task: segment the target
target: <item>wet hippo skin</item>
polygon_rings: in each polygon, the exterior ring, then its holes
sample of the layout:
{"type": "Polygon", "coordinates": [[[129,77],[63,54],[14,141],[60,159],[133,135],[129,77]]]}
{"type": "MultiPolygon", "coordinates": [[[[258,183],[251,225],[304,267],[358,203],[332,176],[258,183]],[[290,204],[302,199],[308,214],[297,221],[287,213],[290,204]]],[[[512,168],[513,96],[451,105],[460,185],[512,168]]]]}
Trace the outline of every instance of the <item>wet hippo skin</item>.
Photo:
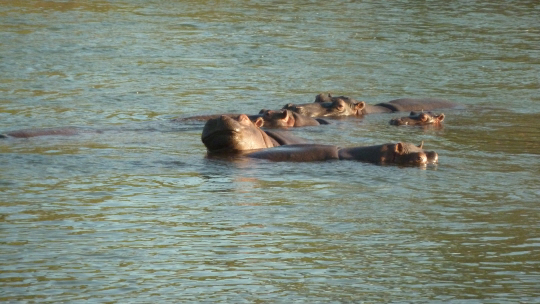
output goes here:
{"type": "Polygon", "coordinates": [[[254,158],[265,159],[273,161],[284,161],[305,162],[316,161],[339,160],[350,160],[380,164],[420,165],[425,165],[429,163],[436,163],[438,160],[438,155],[432,151],[426,152],[413,144],[399,142],[380,145],[342,148],[334,145],[307,144],[297,145],[289,145],[247,153],[245,156],[254,158]]]}

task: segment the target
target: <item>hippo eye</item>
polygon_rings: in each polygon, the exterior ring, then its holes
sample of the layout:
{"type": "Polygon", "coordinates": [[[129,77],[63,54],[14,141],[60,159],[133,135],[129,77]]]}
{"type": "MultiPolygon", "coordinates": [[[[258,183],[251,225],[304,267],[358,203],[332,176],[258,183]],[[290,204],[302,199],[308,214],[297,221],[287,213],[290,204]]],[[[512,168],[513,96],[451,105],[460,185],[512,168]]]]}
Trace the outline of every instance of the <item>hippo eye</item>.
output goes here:
{"type": "Polygon", "coordinates": [[[419,117],[420,120],[422,121],[426,121],[428,120],[428,116],[427,115],[422,113],[419,117]]]}
{"type": "Polygon", "coordinates": [[[337,103],[339,104],[336,104],[335,108],[339,111],[343,111],[344,109],[344,105],[341,103],[337,103]]]}

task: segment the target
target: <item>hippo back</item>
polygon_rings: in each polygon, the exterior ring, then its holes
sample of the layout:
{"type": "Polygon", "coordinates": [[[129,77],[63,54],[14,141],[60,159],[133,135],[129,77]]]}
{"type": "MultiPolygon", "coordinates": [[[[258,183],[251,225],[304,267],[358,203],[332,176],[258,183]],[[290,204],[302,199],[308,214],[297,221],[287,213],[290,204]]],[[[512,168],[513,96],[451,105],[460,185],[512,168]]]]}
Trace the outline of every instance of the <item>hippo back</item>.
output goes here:
{"type": "Polygon", "coordinates": [[[280,145],[305,144],[307,142],[306,140],[285,132],[281,132],[271,131],[265,130],[267,131],[264,131],[268,136],[280,145]]]}
{"type": "Polygon", "coordinates": [[[408,98],[404,98],[400,99],[396,99],[388,102],[382,103],[377,104],[376,106],[381,106],[389,109],[395,112],[414,111],[429,111],[437,109],[450,108],[457,107],[457,104],[446,100],[433,98],[424,98],[420,99],[408,98]]]}

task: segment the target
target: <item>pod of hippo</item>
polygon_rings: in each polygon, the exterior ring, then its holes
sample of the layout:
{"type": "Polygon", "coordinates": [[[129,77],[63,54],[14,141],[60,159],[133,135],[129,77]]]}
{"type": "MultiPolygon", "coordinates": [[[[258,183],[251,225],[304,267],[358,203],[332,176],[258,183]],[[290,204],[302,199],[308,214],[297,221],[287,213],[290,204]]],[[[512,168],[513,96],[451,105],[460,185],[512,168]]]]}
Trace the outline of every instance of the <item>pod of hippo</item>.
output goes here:
{"type": "Polygon", "coordinates": [[[361,116],[373,113],[389,113],[405,111],[412,111],[408,116],[392,119],[389,124],[396,125],[421,126],[430,125],[440,126],[445,117],[442,113],[438,115],[427,111],[436,109],[457,107],[457,104],[445,100],[432,98],[418,99],[403,98],[368,106],[364,101],[358,101],[346,96],[340,96],[334,97],[329,94],[318,94],[313,103],[300,104],[296,105],[290,103],[284,106],[281,111],[261,110],[258,117],[243,115],[222,115],[208,120],[204,128],[201,138],[207,148],[209,156],[228,154],[232,153],[241,155],[246,157],[266,159],[274,161],[302,161],[353,160],[381,164],[390,164],[422,165],[438,162],[438,154],[433,151],[423,151],[423,143],[418,146],[413,144],[400,142],[371,146],[343,148],[331,145],[311,144],[300,143],[304,140],[264,130],[260,128],[290,127],[309,126],[321,124],[321,122],[315,122],[308,118],[326,117],[361,116]]]}
{"type": "Polygon", "coordinates": [[[449,108],[453,108],[458,105],[446,100],[431,98],[414,99],[410,98],[397,99],[374,105],[368,105],[362,101],[358,101],[346,96],[333,97],[329,94],[319,94],[313,103],[299,104],[286,104],[283,108],[306,116],[317,117],[360,116],[375,113],[387,113],[409,111],[429,111],[437,109],[449,108]]]}
{"type": "Polygon", "coordinates": [[[418,146],[408,143],[394,143],[372,146],[344,148],[332,145],[304,144],[302,139],[260,129],[256,124],[251,121],[247,115],[243,114],[233,117],[226,115],[211,119],[206,123],[201,136],[202,141],[207,148],[209,155],[239,154],[247,157],[265,159],[276,161],[293,161],[300,162],[334,160],[352,160],[382,164],[389,164],[424,165],[430,163],[435,163],[439,160],[437,153],[432,151],[424,151],[422,145],[418,146]]]}
{"type": "MultiPolygon", "coordinates": [[[[206,121],[201,138],[208,151],[208,156],[238,154],[246,157],[266,159],[276,161],[313,161],[336,160],[352,160],[382,164],[396,163],[394,164],[422,165],[438,162],[437,152],[423,150],[423,143],[419,146],[409,143],[398,142],[372,146],[342,148],[338,146],[306,143],[305,140],[292,135],[260,129],[316,126],[330,123],[321,117],[333,118],[347,116],[361,116],[373,113],[389,113],[411,111],[409,116],[391,119],[390,124],[400,126],[424,126],[429,125],[440,126],[446,115],[423,111],[457,107],[455,103],[446,100],[430,98],[420,99],[403,98],[373,105],[344,96],[333,96],[324,92],[316,96],[314,103],[298,104],[288,104],[279,110],[262,110],[256,115],[229,114],[204,115],[173,119],[174,122],[199,121],[206,121]]],[[[70,136],[86,132],[100,133],[103,131],[69,127],[17,130],[0,134],[0,138],[27,138],[39,136],[56,135],[70,136]]]]}

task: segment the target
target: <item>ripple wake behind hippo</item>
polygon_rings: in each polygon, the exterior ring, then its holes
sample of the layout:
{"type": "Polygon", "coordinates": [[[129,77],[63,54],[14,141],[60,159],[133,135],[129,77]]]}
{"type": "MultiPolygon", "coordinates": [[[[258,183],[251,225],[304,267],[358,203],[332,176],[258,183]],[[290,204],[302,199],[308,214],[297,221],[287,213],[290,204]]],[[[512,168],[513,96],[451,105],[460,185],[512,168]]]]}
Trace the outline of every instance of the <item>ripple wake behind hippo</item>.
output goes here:
{"type": "Polygon", "coordinates": [[[419,99],[409,98],[396,99],[388,102],[381,103],[374,105],[368,105],[362,101],[358,101],[346,96],[340,96],[334,97],[329,94],[319,94],[313,103],[299,104],[286,104],[283,108],[306,116],[315,117],[329,117],[352,116],[358,116],[375,113],[385,113],[413,111],[429,111],[437,109],[450,108],[454,108],[459,105],[447,100],[432,98],[423,98],[419,99]]]}
{"type": "Polygon", "coordinates": [[[249,119],[246,115],[242,114],[237,117],[232,117],[225,115],[218,118],[210,119],[205,125],[201,138],[208,151],[209,156],[233,154],[238,154],[249,157],[277,161],[292,161],[299,162],[337,160],[353,160],[381,164],[423,165],[438,162],[438,156],[436,152],[423,150],[422,145],[418,146],[408,143],[393,143],[371,146],[343,148],[332,145],[310,144],[303,144],[301,139],[286,136],[268,131],[263,131],[249,119]]]}

